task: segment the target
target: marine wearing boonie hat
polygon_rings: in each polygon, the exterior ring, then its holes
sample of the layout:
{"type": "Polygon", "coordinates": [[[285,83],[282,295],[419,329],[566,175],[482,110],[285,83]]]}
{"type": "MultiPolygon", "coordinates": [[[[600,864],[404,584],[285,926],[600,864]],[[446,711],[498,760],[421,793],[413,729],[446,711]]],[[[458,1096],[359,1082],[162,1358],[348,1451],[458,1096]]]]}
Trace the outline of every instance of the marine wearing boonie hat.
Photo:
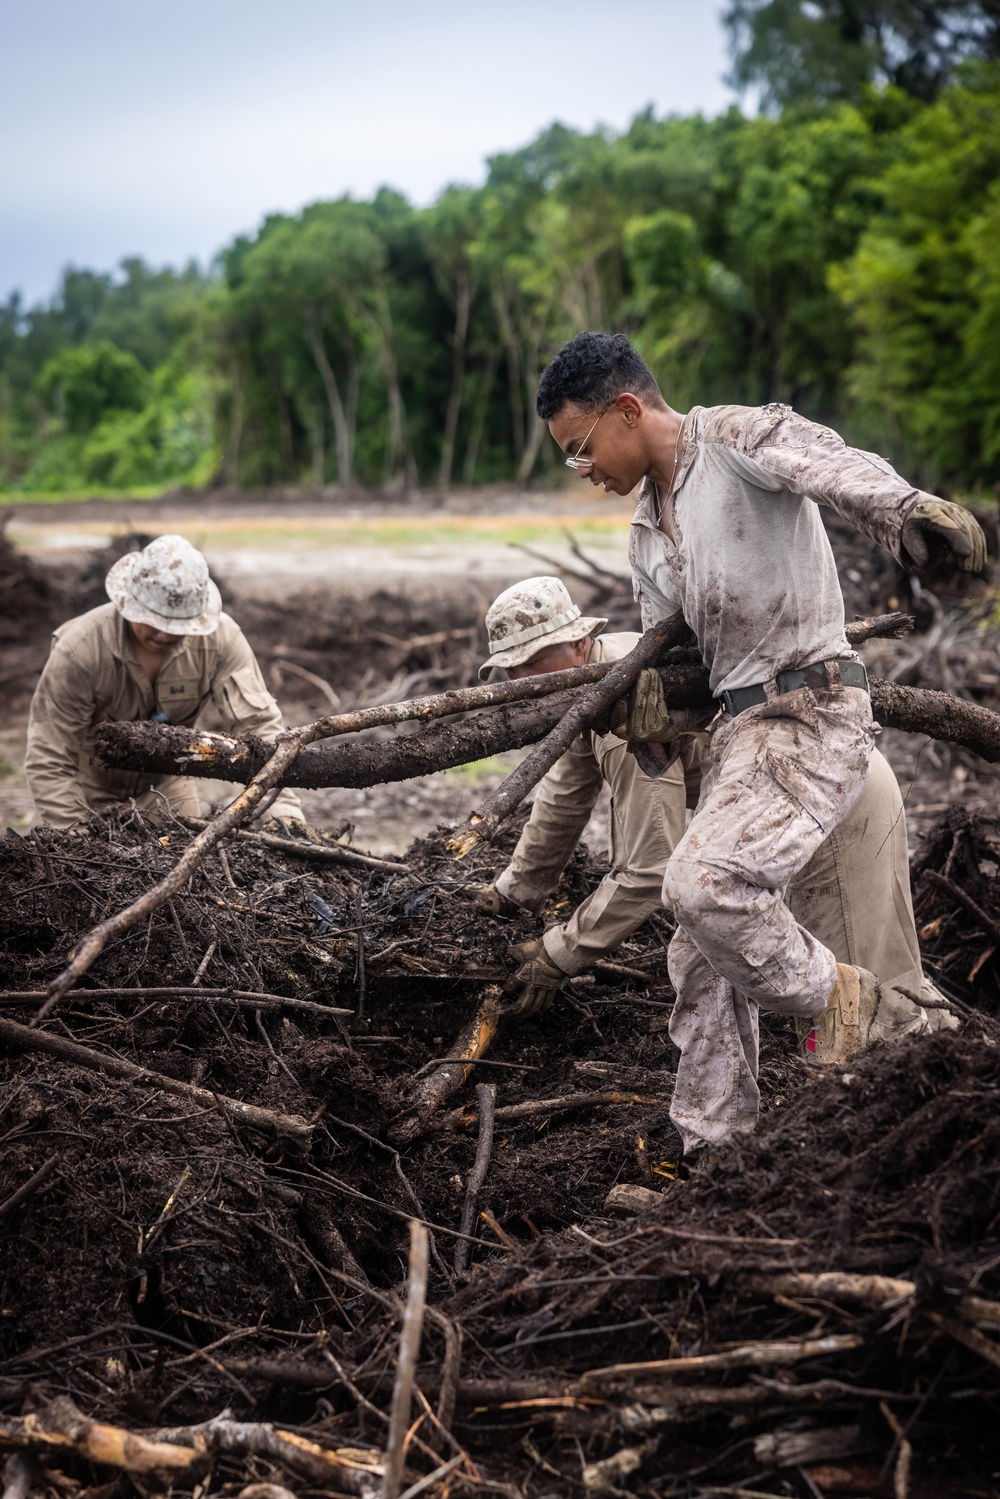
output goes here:
{"type": "Polygon", "coordinates": [[[584,616],[561,581],[553,576],[539,576],[519,582],[500,593],[487,612],[485,620],[488,637],[489,659],[480,666],[478,676],[485,681],[494,667],[508,668],[521,665],[550,646],[598,634],[608,623],[608,619],[584,616]]]}
{"type": "Polygon", "coordinates": [[[187,636],[203,636],[215,633],[223,606],[219,589],[210,577],[206,558],[183,537],[169,534],[156,538],[141,551],[126,554],[113,565],[106,577],[106,592],[126,621],[151,626],[165,633],[187,636]]]}

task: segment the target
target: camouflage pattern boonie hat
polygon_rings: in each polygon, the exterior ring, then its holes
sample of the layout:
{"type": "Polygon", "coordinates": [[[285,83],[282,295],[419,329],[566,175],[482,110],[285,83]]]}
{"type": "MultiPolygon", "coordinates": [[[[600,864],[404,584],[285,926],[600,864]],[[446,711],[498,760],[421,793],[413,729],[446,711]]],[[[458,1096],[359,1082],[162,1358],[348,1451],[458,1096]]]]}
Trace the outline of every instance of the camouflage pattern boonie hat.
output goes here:
{"type": "Polygon", "coordinates": [[[508,668],[524,664],[541,651],[555,644],[573,642],[598,633],[608,624],[607,618],[584,617],[561,580],[550,576],[540,576],[512,585],[497,597],[487,612],[485,620],[489,645],[490,658],[479,667],[479,678],[485,681],[494,667],[508,668]]]}
{"type": "Polygon", "coordinates": [[[126,554],[113,565],[106,578],[105,586],[109,597],[126,620],[151,626],[165,633],[198,636],[212,634],[217,629],[222,606],[220,591],[210,577],[207,561],[186,539],[178,535],[165,535],[157,538],[141,551],[126,554]]]}

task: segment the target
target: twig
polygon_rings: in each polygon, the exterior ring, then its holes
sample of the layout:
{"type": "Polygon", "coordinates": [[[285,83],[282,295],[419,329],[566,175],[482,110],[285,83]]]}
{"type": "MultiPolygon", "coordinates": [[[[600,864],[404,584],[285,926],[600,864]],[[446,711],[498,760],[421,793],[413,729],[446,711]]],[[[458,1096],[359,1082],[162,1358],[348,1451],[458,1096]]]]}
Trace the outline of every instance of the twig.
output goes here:
{"type": "Polygon", "coordinates": [[[283,1114],[255,1105],[242,1102],[143,1068],[116,1056],[102,1054],[69,1039],[0,1018],[0,1038],[12,1046],[51,1055],[64,1062],[131,1083],[157,1088],[210,1110],[220,1107],[236,1122],[295,1140],[307,1147],[312,1139],[312,1127],[300,1116],[283,1114]]]}
{"type": "Polygon", "coordinates": [[[611,974],[641,981],[647,984],[665,984],[669,982],[665,976],[657,976],[630,966],[602,959],[594,961],[592,966],[596,969],[611,974]]]}
{"type": "Polygon", "coordinates": [[[398,1499],[404,1470],[406,1435],[409,1423],[415,1374],[423,1325],[426,1299],[428,1263],[428,1239],[426,1226],[411,1218],[408,1289],[400,1340],[385,1457],[384,1475],[381,1493],[383,1499],[398,1499]]]}
{"type": "MultiPolygon", "coordinates": [[[[340,845],[330,840],[317,841],[309,838],[294,838],[240,828],[235,836],[240,840],[319,862],[330,862],[397,872],[409,872],[409,866],[401,862],[387,859],[340,845]]],[[[207,819],[184,817],[183,821],[186,826],[199,829],[211,826],[207,819]]]]}
{"type": "Polygon", "coordinates": [[[37,1191],[49,1177],[55,1169],[60,1159],[58,1155],[50,1158],[24,1183],[0,1204],[0,1219],[12,1212],[37,1191]]]}
{"type": "Polygon", "coordinates": [[[223,1414],[196,1426],[158,1431],[153,1435],[160,1441],[190,1441],[196,1456],[214,1451],[243,1456],[251,1454],[268,1458],[297,1473],[336,1492],[346,1492],[364,1499],[376,1499],[381,1466],[375,1453],[370,1463],[363,1462],[361,1451],[350,1447],[342,1455],[302,1436],[293,1431],[265,1423],[235,1421],[223,1414]]]}
{"type": "MultiPolygon", "coordinates": [[[[476,1091],[479,1114],[479,1133],[474,1163],[467,1181],[459,1229],[463,1235],[471,1235],[475,1226],[478,1195],[485,1181],[491,1158],[494,1132],[496,1100],[496,1085],[489,1083],[477,1084],[476,1091]]],[[[468,1269],[472,1245],[467,1237],[456,1241],[454,1253],[454,1267],[457,1275],[465,1274],[468,1269]]]]}
{"type": "Polygon", "coordinates": [[[217,948],[217,939],[213,938],[199,964],[192,978],[192,986],[198,986],[217,948]]]}
{"type": "Polygon", "coordinates": [[[995,1367],[1000,1369],[1000,1346],[976,1328],[957,1321],[941,1313],[930,1311],[927,1316],[952,1338],[974,1352],[981,1358],[995,1367]]]}
{"type": "MultiPolygon", "coordinates": [[[[229,1003],[238,1008],[270,1010],[284,1008],[295,1009],[322,1016],[341,1016],[353,1014],[351,1010],[323,1005],[313,1001],[285,996],[220,988],[203,989],[193,986],[177,986],[73,990],[66,996],[78,1004],[88,1001],[119,998],[154,999],[170,999],[174,998],[213,1003],[229,1003]]],[[[44,998],[44,991],[0,991],[0,1006],[14,1006],[35,1003],[44,998]]]]}
{"type": "Polygon", "coordinates": [[[363,897],[360,887],[356,895],[356,907],[357,977],[358,991],[357,1020],[362,1021],[365,1015],[366,981],[365,964],[365,946],[363,924],[363,897]]]}
{"type": "Polygon", "coordinates": [[[446,1477],[460,1464],[466,1460],[466,1454],[461,1451],[444,1462],[437,1468],[414,1483],[401,1495],[399,1499],[415,1499],[433,1484],[446,1477]]]}
{"type": "Polygon", "coordinates": [[[802,1340],[764,1341],[717,1353],[642,1362],[617,1364],[588,1371],[577,1380],[573,1387],[574,1391],[585,1391],[596,1385],[603,1385],[620,1380],[635,1381],[636,1377],[670,1375],[696,1370],[783,1366],[809,1359],[851,1351],[863,1346],[864,1339],[855,1335],[841,1335],[802,1340]]]}
{"type": "Polygon", "coordinates": [[[970,915],[976,922],[995,942],[1000,943],[1000,925],[979,906],[962,888],[949,878],[933,869],[925,869],[922,877],[937,888],[945,892],[970,915]]]}
{"type": "Polygon", "coordinates": [[[441,1366],[441,1379],[436,1410],[436,1418],[439,1425],[449,1435],[454,1416],[460,1376],[463,1335],[461,1326],[439,1308],[431,1306],[427,1310],[432,1319],[442,1330],[445,1342],[445,1351],[441,1366]]]}
{"type": "Polygon", "coordinates": [[[817,1297],[826,1299],[855,1301],[864,1306],[876,1308],[890,1302],[901,1300],[915,1295],[917,1290],[916,1282],[879,1275],[865,1275],[842,1272],[797,1273],[793,1272],[770,1275],[751,1275],[749,1282],[750,1289],[759,1293],[774,1295],[817,1297]]]}
{"type": "MultiPolygon", "coordinates": [[[[638,1094],[618,1091],[608,1092],[582,1092],[561,1097],[529,1101],[497,1108],[495,1112],[495,1122],[502,1123],[547,1116],[580,1108],[660,1103],[666,1100],[638,1094]]],[[[435,1130],[472,1127],[476,1117],[465,1107],[444,1116],[433,1124],[435,1130]]]]}
{"type": "Polygon", "coordinates": [[[514,1252],[520,1247],[511,1236],[507,1234],[494,1215],[488,1208],[483,1208],[480,1213],[481,1218],[498,1239],[509,1251],[514,1252]]]}
{"type": "Polygon", "coordinates": [[[26,1448],[50,1448],[74,1450],[87,1459],[137,1473],[167,1472],[191,1467],[198,1455],[193,1446],[147,1438],[120,1428],[95,1422],[84,1416],[67,1396],[60,1396],[39,1413],[32,1413],[22,1417],[0,1415],[0,1437],[5,1443],[26,1448]]]}

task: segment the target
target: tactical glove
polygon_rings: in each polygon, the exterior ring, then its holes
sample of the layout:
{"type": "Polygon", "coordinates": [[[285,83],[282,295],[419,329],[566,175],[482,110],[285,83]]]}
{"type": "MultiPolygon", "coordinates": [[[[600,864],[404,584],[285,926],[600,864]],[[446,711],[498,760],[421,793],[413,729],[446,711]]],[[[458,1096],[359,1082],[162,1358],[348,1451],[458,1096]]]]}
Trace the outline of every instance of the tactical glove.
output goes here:
{"type": "Polygon", "coordinates": [[[613,705],[610,716],[611,731],[619,738],[638,743],[667,743],[676,738],[680,732],[672,722],[660,676],[655,669],[645,668],[639,674],[629,695],[613,705]]]}
{"type": "Polygon", "coordinates": [[[915,565],[920,568],[927,564],[929,557],[928,539],[934,537],[942,541],[957,558],[963,570],[978,573],[985,567],[987,546],[985,534],[976,519],[964,507],[949,501],[930,497],[916,503],[903,523],[901,537],[903,545],[915,565]]]}
{"type": "Polygon", "coordinates": [[[513,916],[523,909],[518,904],[504,896],[495,885],[470,886],[470,896],[474,908],[490,916],[513,916]]]}
{"type": "Polygon", "coordinates": [[[552,960],[547,953],[541,939],[536,939],[513,946],[511,950],[515,958],[521,959],[521,965],[513,976],[513,982],[523,986],[514,1004],[508,1013],[519,1018],[541,1015],[551,1007],[555,996],[567,976],[552,960]]]}

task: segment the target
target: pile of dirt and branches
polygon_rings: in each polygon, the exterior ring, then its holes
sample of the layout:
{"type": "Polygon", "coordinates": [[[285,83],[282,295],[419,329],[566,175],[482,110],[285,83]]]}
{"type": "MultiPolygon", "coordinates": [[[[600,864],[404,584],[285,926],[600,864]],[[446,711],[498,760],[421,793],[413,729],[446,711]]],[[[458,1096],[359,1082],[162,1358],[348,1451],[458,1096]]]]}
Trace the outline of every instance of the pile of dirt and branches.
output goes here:
{"type": "MultiPolygon", "coordinates": [[[[929,876],[965,882],[991,918],[995,829],[970,822],[941,827],[918,868],[924,938],[962,1028],[869,1053],[847,1072],[823,1076],[797,1058],[787,1022],[764,1024],[761,1133],[691,1181],[677,1181],[679,1142],[667,1117],[672,1067],[664,951],[671,924],[659,914],[604,966],[572,982],[551,1014],[533,1022],[505,1022],[414,1127],[414,1109],[487,993],[503,997],[513,944],[538,930],[532,919],[490,920],[471,910],[468,886],[489,880],[507,859],[519,820],[457,862],[440,834],[417,843],[397,866],[368,862],[340,838],[291,850],[267,842],[267,829],[229,839],[174,900],[105,952],[51,1020],[29,1029],[39,996],[88,927],[154,883],[192,836],[178,821],[149,822],[127,809],[70,834],[43,831],[2,840],[0,1175],[0,1438],[43,1484],[106,1485],[109,1469],[171,1473],[175,1491],[263,1480],[369,1495],[381,1488],[401,1334],[403,1280],[414,1279],[409,1219],[428,1225],[431,1264],[404,1483],[439,1470],[436,1488],[589,1493],[956,1494],[984,1492],[996,1463],[990,1421],[1000,1355],[997,977],[980,921],[929,876]],[[605,1198],[624,1187],[631,1223],[605,1218],[605,1198]]],[[[592,888],[603,869],[578,851],[546,915],[555,919],[592,888]]]]}

